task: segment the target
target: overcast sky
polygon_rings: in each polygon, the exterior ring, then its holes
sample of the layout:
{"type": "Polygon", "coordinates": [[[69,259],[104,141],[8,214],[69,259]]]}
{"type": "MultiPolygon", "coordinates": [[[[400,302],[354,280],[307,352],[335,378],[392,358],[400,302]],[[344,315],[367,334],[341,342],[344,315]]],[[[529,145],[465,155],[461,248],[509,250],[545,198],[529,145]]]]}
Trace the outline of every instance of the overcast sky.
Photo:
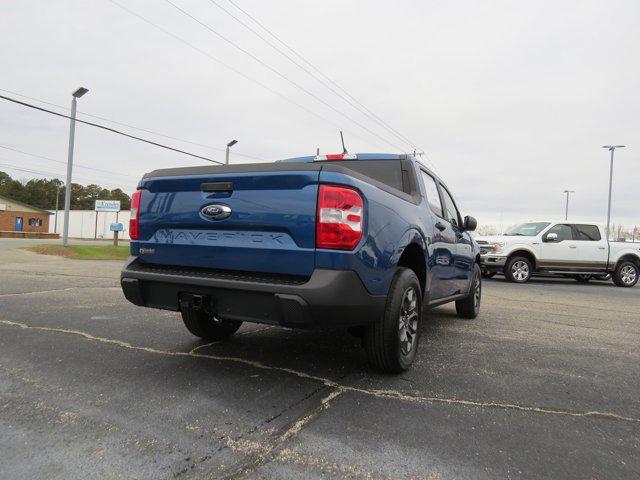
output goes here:
{"type": "MultiPolygon", "coordinates": [[[[572,189],[570,217],[605,221],[608,180],[608,153],[600,146],[611,143],[629,145],[615,154],[613,219],[618,223],[640,224],[640,1],[625,1],[332,1],[278,1],[232,0],[398,132],[425,151],[452,190],[464,213],[476,215],[481,222],[511,222],[564,215],[564,189],[572,189]]],[[[193,49],[106,0],[62,1],[22,0],[3,3],[0,24],[2,39],[0,88],[67,107],[74,89],[83,85],[91,91],[78,102],[81,111],[211,147],[217,150],[97,121],[123,130],[219,160],[229,139],[238,139],[231,162],[255,161],[237,154],[269,160],[309,154],[340,152],[338,129],[344,130],[348,149],[353,152],[410,152],[413,146],[357,110],[262,41],[216,5],[220,5],[284,49],[227,0],[175,0],[171,2],[277,71],[281,76],[235,48],[164,0],[113,0],[190,43],[193,49]]],[[[203,164],[197,160],[81,125],[77,126],[76,160],[79,164],[114,172],[105,174],[81,167],[74,169],[75,181],[133,190],[141,174],[156,168],[203,164]]],[[[0,148],[0,168],[21,179],[35,176],[6,166],[64,176],[68,136],[68,121],[0,101],[0,145],[62,161],[57,163],[0,148]]]]}

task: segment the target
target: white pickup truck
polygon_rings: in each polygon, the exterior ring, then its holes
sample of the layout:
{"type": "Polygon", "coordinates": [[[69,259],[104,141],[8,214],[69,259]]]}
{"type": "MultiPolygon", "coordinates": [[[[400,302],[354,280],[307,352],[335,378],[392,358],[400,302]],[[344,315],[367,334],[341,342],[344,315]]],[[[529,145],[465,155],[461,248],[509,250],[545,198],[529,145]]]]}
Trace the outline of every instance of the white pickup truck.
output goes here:
{"type": "Polygon", "coordinates": [[[622,287],[632,287],[637,283],[640,276],[640,243],[607,241],[602,228],[596,224],[574,223],[566,222],[535,222],[518,225],[500,236],[475,237],[481,249],[481,267],[484,275],[491,276],[501,271],[510,282],[526,283],[534,273],[549,273],[570,276],[581,282],[606,275],[611,275],[615,284],[622,287]]]}

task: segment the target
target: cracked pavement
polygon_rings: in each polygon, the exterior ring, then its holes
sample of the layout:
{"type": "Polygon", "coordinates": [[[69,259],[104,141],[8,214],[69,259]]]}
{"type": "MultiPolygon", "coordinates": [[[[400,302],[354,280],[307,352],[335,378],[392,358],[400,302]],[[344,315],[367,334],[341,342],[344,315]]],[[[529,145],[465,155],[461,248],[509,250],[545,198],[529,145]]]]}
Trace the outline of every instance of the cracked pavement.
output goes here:
{"type": "Polygon", "coordinates": [[[18,250],[6,239],[0,247],[0,478],[252,478],[404,478],[441,479],[550,478],[631,479],[640,477],[640,288],[622,289],[607,283],[579,284],[571,280],[539,279],[528,285],[511,285],[499,278],[485,282],[482,312],[477,321],[459,320],[452,305],[440,307],[424,315],[420,349],[413,369],[401,376],[380,375],[369,368],[357,339],[342,331],[298,331],[246,323],[232,340],[207,344],[189,335],[176,313],[135,307],[126,302],[117,284],[121,262],[75,261],[18,250]]]}

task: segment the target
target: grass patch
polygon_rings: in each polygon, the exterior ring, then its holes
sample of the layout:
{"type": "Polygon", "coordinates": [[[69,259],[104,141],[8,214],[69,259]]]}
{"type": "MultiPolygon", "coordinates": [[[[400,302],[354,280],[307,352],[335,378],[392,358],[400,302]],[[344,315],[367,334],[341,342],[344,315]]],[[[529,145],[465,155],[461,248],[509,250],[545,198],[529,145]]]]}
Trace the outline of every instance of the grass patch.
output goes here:
{"type": "Polygon", "coordinates": [[[114,246],[70,245],[66,248],[61,245],[37,245],[24,247],[23,249],[37,253],[47,255],[53,255],[67,258],[85,260],[123,260],[128,258],[130,250],[129,246],[114,246]]]}

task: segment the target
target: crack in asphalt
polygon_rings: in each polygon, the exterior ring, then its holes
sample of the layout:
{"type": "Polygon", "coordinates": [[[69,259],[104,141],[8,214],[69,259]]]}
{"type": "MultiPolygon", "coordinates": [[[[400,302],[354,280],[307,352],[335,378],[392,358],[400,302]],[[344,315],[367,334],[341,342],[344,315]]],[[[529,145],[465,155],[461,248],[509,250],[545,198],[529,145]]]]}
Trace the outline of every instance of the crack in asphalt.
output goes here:
{"type": "Polygon", "coordinates": [[[22,292],[18,293],[0,294],[0,298],[18,296],[31,295],[44,294],[64,292],[69,291],[83,289],[101,289],[99,290],[116,289],[120,291],[121,287],[113,286],[101,287],[91,286],[89,287],[78,286],[74,287],[69,287],[61,289],[57,289],[37,291],[22,292]]]}
{"type": "Polygon", "coordinates": [[[262,445],[259,451],[253,455],[250,459],[222,478],[231,480],[243,477],[251,473],[261,466],[277,458],[272,454],[276,449],[301,431],[307,425],[314,420],[325,410],[329,408],[332,401],[345,391],[339,387],[334,389],[326,396],[321,399],[319,405],[315,406],[306,414],[281,431],[281,433],[265,445],[262,445]]]}
{"type": "Polygon", "coordinates": [[[53,272],[33,271],[29,271],[8,269],[0,269],[0,271],[7,273],[18,274],[25,276],[50,276],[54,277],[58,276],[69,277],[85,278],[98,279],[104,279],[109,280],[113,282],[115,278],[106,276],[86,275],[82,275],[72,274],[53,272]]]}
{"type": "Polygon", "coordinates": [[[497,402],[486,402],[453,398],[413,395],[394,390],[369,389],[341,384],[333,380],[290,368],[268,365],[261,362],[240,357],[234,357],[197,353],[164,350],[151,347],[137,346],[125,341],[95,336],[88,333],[76,330],[51,327],[34,326],[10,320],[0,319],[0,324],[31,330],[70,334],[79,336],[89,340],[109,345],[113,345],[128,349],[150,353],[170,356],[199,358],[238,363],[264,370],[278,371],[296,376],[302,379],[318,382],[330,388],[337,389],[342,393],[349,392],[362,394],[379,398],[394,399],[407,402],[420,403],[437,403],[451,405],[459,405],[510,410],[528,413],[546,414],[605,419],[610,420],[640,423],[640,418],[630,417],[611,412],[589,411],[579,411],[553,407],[539,407],[497,402]]]}

